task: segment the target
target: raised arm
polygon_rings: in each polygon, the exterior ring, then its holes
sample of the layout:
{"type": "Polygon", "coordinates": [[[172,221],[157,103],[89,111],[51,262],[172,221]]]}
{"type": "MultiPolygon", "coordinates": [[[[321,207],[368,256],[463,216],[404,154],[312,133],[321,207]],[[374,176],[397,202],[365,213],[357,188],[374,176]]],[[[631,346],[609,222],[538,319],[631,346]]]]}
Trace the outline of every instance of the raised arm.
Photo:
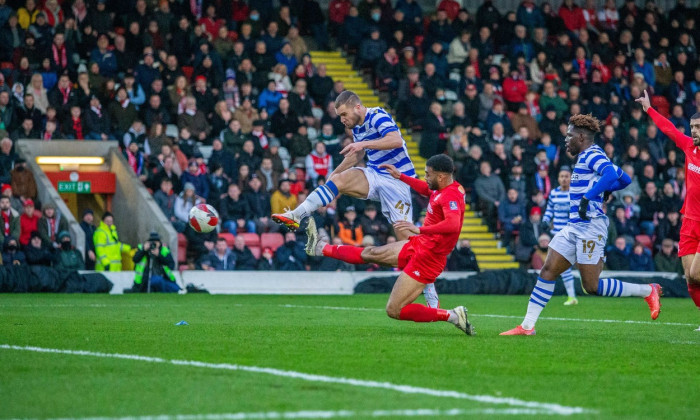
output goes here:
{"type": "Polygon", "coordinates": [[[692,138],[682,133],[668,120],[651,107],[650,100],[646,89],[644,92],[644,96],[636,99],[636,102],[640,103],[644,110],[663,133],[673,141],[681,150],[685,151],[693,146],[692,138]]]}
{"type": "Polygon", "coordinates": [[[416,178],[410,177],[403,174],[393,165],[389,164],[380,164],[378,167],[385,170],[394,178],[400,180],[408,185],[413,189],[420,194],[429,198],[431,191],[428,186],[427,182],[420,180],[416,178]]]}

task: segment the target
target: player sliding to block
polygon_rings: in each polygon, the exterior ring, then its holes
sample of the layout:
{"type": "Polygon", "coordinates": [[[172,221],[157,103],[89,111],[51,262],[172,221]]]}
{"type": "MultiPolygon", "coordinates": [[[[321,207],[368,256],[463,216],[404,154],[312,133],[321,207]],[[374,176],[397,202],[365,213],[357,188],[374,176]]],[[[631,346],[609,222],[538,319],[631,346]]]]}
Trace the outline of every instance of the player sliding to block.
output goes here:
{"type": "Polygon", "coordinates": [[[584,290],[588,293],[611,297],[629,296],[644,297],[650,309],[652,319],[656,319],[660,312],[660,301],[661,287],[657,284],[638,284],[622,282],[616,279],[599,279],[603,263],[603,252],[607,237],[608,219],[602,208],[605,193],[620,190],[630,184],[631,178],[609,160],[602,149],[594,143],[595,134],[599,131],[600,124],[598,120],[590,115],[575,115],[570,118],[565,141],[567,152],[578,157],[571,179],[570,192],[570,213],[567,225],[555,235],[550,243],[547,257],[529,301],[526,315],[522,324],[511,330],[501,333],[501,335],[535,335],[535,324],[541,312],[552,296],[556,278],[574,264],[578,265],[584,290]]]}
{"type": "Polygon", "coordinates": [[[690,124],[692,137],[683,134],[667,119],[662,116],[651,107],[648,94],[645,89],[644,96],[636,99],[662,132],[674,142],[678,148],[682,150],[686,157],[686,183],[687,193],[681,212],[684,216],[681,228],[678,254],[681,258],[690,296],[697,307],[700,308],[700,156],[697,149],[700,145],[700,113],[696,113],[691,117],[690,124]]]}
{"type": "Polygon", "coordinates": [[[475,335],[474,329],[467,318],[467,310],[462,305],[450,311],[413,303],[427,284],[433,283],[446,265],[447,257],[454,248],[459,238],[465,210],[464,189],[453,179],[454,165],[452,159],[445,155],[436,155],[426,161],[426,181],[419,180],[402,172],[393,165],[383,164],[379,166],[394,178],[406,184],[423,196],[430,197],[424,226],[419,228],[408,221],[398,221],[394,223],[395,231],[410,239],[375,247],[360,247],[341,245],[330,245],[328,235],[322,230],[317,230],[314,219],[310,219],[307,227],[308,239],[306,251],[309,255],[330,257],[352,264],[373,263],[401,268],[402,270],[394,285],[386,307],[387,316],[395,319],[422,322],[444,321],[452,323],[468,335],[475,335]]]}
{"type": "MultiPolygon", "coordinates": [[[[316,210],[331,203],[340,193],[356,198],[380,201],[383,213],[391,223],[413,220],[411,193],[409,186],[393,178],[381,165],[391,164],[407,177],[416,178],[415,170],[398,127],[390,115],[381,108],[367,108],[363,106],[358,96],[350,91],[342,91],[335,102],[336,112],[347,129],[352,131],[353,143],[345,147],[340,153],[344,156],[343,160],[330,175],[326,183],[310,193],[305,201],[298,205],[296,209],[271,216],[274,221],[284,224],[292,230],[298,229],[300,221],[309,216],[316,210]],[[368,161],[366,168],[355,167],[363,158],[367,149],[368,161]]],[[[426,301],[430,307],[439,308],[439,299],[433,284],[427,284],[424,291],[426,301]]],[[[398,241],[408,239],[405,231],[396,231],[398,241]]]]}

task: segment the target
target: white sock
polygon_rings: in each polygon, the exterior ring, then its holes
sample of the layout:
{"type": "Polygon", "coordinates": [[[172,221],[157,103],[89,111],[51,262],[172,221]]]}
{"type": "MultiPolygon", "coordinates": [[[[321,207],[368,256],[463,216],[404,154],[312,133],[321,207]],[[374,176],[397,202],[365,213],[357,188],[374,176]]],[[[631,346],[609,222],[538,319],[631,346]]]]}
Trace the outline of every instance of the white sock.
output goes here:
{"type": "Polygon", "coordinates": [[[571,298],[576,298],[574,283],[574,279],[571,267],[561,274],[562,279],[567,293],[567,296],[571,298]]]}
{"type": "Polygon", "coordinates": [[[600,296],[611,297],[628,297],[632,296],[637,297],[646,297],[650,295],[652,291],[650,284],[640,284],[623,282],[617,279],[611,278],[605,278],[603,279],[599,279],[597,294],[600,296]]]}
{"type": "Polygon", "coordinates": [[[524,320],[521,326],[527,330],[533,329],[538,318],[544,308],[552,296],[555,284],[555,281],[548,281],[538,277],[537,283],[531,294],[527,309],[527,312],[524,320]]]}
{"type": "Polygon", "coordinates": [[[458,316],[453,309],[448,311],[449,316],[447,321],[456,325],[458,324],[459,317],[458,316]]]}
{"type": "Polygon", "coordinates": [[[329,183],[317,188],[309,194],[305,201],[298,205],[296,209],[292,210],[292,214],[297,220],[301,220],[309,216],[316,210],[321,207],[327,206],[335,197],[338,192],[334,193],[333,189],[337,190],[336,186],[329,182],[329,183]],[[332,184],[332,188],[328,185],[328,184],[332,184]]]}
{"type": "Polygon", "coordinates": [[[423,291],[427,306],[433,308],[439,308],[439,297],[436,291],[434,283],[426,284],[426,285],[423,291]]]}

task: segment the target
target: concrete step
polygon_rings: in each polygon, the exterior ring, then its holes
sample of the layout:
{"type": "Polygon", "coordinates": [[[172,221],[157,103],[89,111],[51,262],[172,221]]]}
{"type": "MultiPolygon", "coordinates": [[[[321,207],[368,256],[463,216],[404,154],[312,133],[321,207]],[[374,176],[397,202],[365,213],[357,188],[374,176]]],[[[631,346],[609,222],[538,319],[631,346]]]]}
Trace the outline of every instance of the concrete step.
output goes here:
{"type": "Polygon", "coordinates": [[[495,239],[471,239],[470,242],[473,249],[486,248],[497,248],[499,245],[500,241],[499,241],[495,239]]]}
{"type": "Polygon", "coordinates": [[[505,248],[487,247],[477,247],[479,248],[472,247],[471,250],[477,255],[503,255],[507,254],[505,248]]]}
{"type": "Polygon", "coordinates": [[[478,225],[474,224],[470,225],[464,225],[464,223],[462,228],[461,233],[481,233],[488,232],[488,227],[484,225],[478,225]]]}
{"type": "Polygon", "coordinates": [[[482,255],[477,255],[477,260],[479,263],[484,262],[499,262],[506,263],[513,262],[513,258],[512,256],[507,254],[501,255],[488,255],[480,254],[482,255]]]}
{"type": "Polygon", "coordinates": [[[465,216],[465,218],[463,222],[463,227],[478,225],[481,225],[483,222],[481,218],[471,217],[469,217],[465,216]]]}
{"type": "Polygon", "coordinates": [[[460,239],[471,239],[469,240],[483,239],[487,240],[488,239],[494,239],[494,237],[493,233],[487,232],[481,233],[477,233],[467,232],[465,233],[461,233],[460,235],[460,239]]]}
{"type": "Polygon", "coordinates": [[[487,262],[483,263],[479,263],[479,268],[483,270],[488,270],[509,269],[515,269],[519,268],[519,264],[516,262],[487,262]]]}
{"type": "Polygon", "coordinates": [[[342,57],[342,52],[340,51],[328,51],[314,50],[309,52],[312,57],[318,56],[319,57],[342,57]]]}

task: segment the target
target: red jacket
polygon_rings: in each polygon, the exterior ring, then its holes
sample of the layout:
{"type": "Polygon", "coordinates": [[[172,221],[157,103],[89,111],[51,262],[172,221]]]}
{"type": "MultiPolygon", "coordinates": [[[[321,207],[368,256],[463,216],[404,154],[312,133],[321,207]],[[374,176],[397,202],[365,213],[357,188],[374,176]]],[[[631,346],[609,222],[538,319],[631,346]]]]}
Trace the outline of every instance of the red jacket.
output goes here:
{"type": "Polygon", "coordinates": [[[29,217],[23,212],[20,217],[20,236],[19,241],[21,245],[27,245],[29,242],[31,233],[38,230],[38,222],[40,218],[35,212],[34,217],[29,217]]]}
{"type": "Polygon", "coordinates": [[[569,30],[574,31],[581,29],[586,27],[586,22],[583,14],[583,10],[578,6],[574,4],[572,9],[567,8],[563,3],[559,10],[559,16],[563,19],[566,26],[569,30]]]}
{"type": "Polygon", "coordinates": [[[329,21],[338,24],[342,24],[349,13],[352,3],[348,0],[332,0],[329,4],[329,21]]]}
{"type": "Polygon", "coordinates": [[[526,83],[522,80],[516,80],[510,77],[504,79],[503,84],[503,97],[506,101],[510,102],[521,103],[525,101],[525,97],[528,91],[526,83]]]}
{"type": "Polygon", "coordinates": [[[455,20],[459,13],[461,7],[459,3],[454,0],[442,0],[439,5],[437,10],[444,10],[447,14],[448,18],[451,22],[455,20]]]}

